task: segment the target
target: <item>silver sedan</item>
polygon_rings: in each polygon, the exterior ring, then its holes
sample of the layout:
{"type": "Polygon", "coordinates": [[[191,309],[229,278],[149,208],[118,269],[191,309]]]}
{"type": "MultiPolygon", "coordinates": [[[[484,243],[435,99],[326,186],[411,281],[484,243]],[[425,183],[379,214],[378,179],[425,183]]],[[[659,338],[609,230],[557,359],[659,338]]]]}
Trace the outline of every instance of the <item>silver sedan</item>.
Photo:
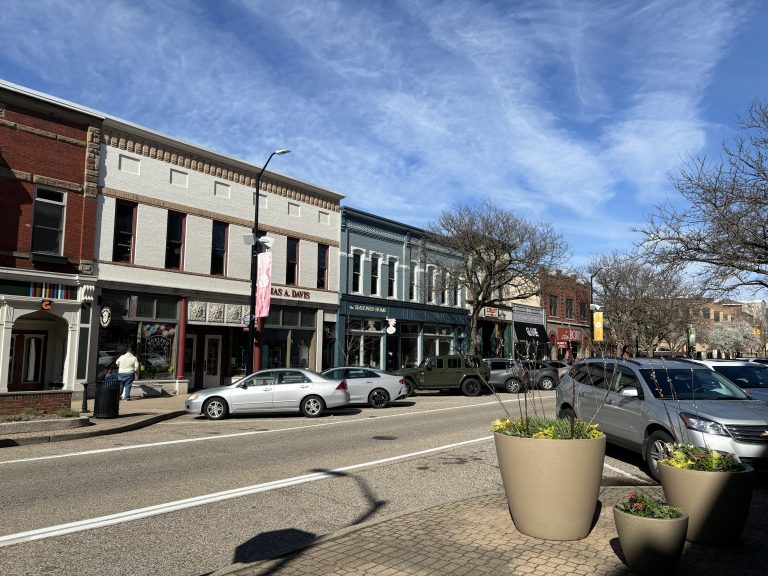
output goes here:
{"type": "Polygon", "coordinates": [[[300,412],[307,417],[317,417],[323,414],[326,409],[342,407],[350,403],[350,396],[346,382],[342,379],[333,380],[310,370],[295,368],[261,370],[230,385],[207,389],[192,393],[186,401],[186,412],[194,414],[203,414],[207,419],[220,420],[231,414],[282,412],[300,412]]]}
{"type": "Polygon", "coordinates": [[[380,370],[363,367],[339,367],[326,370],[322,374],[334,380],[346,380],[350,394],[350,403],[365,403],[375,408],[382,408],[387,406],[390,402],[407,396],[407,388],[402,377],[380,370]]]}

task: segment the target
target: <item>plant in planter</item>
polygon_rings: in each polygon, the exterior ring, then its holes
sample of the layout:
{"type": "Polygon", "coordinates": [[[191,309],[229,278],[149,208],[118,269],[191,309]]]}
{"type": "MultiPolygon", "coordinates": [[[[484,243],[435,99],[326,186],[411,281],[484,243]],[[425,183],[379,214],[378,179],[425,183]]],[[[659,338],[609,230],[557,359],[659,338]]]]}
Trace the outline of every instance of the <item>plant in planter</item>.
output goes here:
{"type": "Polygon", "coordinates": [[[520,418],[506,417],[493,421],[492,426],[501,476],[513,522],[519,531],[530,536],[552,540],[576,540],[588,535],[596,510],[606,444],[605,435],[593,424],[575,419],[560,419],[528,414],[527,400],[520,418]]]}
{"type": "Polygon", "coordinates": [[[688,515],[679,509],[654,499],[640,492],[630,490],[625,500],[615,505],[613,509],[614,520],[624,556],[630,569],[638,574],[652,576],[672,573],[677,566],[684,547],[689,519],[688,515]]]}
{"type": "Polygon", "coordinates": [[[667,502],[684,510],[690,517],[686,539],[701,544],[732,544],[739,540],[748,516],[754,483],[754,469],[742,462],[734,455],[689,444],[668,444],[667,456],[659,462],[661,482],[667,502]]]}

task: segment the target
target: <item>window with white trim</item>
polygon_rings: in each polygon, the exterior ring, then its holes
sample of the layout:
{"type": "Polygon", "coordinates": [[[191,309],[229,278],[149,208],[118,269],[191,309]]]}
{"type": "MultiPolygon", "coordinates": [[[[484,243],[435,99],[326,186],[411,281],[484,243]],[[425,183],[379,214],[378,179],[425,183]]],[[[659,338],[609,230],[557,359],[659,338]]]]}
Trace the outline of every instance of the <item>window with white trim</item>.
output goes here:
{"type": "Polygon", "coordinates": [[[37,190],[33,208],[31,252],[58,255],[62,255],[63,233],[65,210],[65,192],[39,188],[37,190]]]}

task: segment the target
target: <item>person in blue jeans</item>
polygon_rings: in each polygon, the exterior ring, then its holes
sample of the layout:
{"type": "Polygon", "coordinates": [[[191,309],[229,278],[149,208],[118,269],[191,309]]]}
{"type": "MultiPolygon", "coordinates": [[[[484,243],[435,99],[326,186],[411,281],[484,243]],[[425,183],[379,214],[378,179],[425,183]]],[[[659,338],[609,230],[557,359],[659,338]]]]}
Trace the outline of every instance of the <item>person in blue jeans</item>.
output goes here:
{"type": "Polygon", "coordinates": [[[130,396],[132,384],[139,371],[139,363],[137,357],[133,354],[133,350],[130,346],[127,351],[115,361],[118,368],[118,378],[120,385],[120,394],[122,398],[127,401],[131,400],[130,396]]]}

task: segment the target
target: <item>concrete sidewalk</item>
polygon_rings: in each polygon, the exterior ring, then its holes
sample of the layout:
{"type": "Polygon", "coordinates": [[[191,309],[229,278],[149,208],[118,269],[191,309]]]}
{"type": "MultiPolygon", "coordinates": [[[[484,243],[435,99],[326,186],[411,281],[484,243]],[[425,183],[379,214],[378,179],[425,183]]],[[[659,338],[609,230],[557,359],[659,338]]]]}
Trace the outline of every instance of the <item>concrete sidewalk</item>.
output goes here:
{"type": "MultiPolygon", "coordinates": [[[[588,536],[582,540],[566,542],[538,540],[517,532],[511,519],[503,493],[478,496],[444,504],[355,527],[318,538],[308,546],[274,559],[235,564],[212,573],[216,576],[335,576],[350,575],[361,576],[428,575],[473,576],[510,574],[561,575],[595,575],[616,576],[630,573],[624,562],[613,519],[612,506],[625,497],[628,487],[602,487],[600,495],[601,509],[598,521],[588,536]]],[[[686,543],[678,574],[695,576],[764,575],[768,564],[768,491],[760,486],[755,492],[747,526],[739,544],[734,547],[716,547],[686,543]]],[[[644,487],[637,488],[658,498],[663,498],[661,487],[644,487]]]]}
{"type": "MultiPolygon", "coordinates": [[[[135,394],[131,401],[120,401],[117,418],[93,418],[94,399],[87,399],[88,412],[81,412],[81,416],[89,417],[87,425],[82,427],[30,432],[13,432],[13,426],[0,425],[0,448],[40,443],[64,441],[120,433],[138,429],[185,414],[185,403],[187,395],[137,397],[135,394]]],[[[72,402],[72,409],[79,412],[82,408],[82,399],[72,402]]]]}

